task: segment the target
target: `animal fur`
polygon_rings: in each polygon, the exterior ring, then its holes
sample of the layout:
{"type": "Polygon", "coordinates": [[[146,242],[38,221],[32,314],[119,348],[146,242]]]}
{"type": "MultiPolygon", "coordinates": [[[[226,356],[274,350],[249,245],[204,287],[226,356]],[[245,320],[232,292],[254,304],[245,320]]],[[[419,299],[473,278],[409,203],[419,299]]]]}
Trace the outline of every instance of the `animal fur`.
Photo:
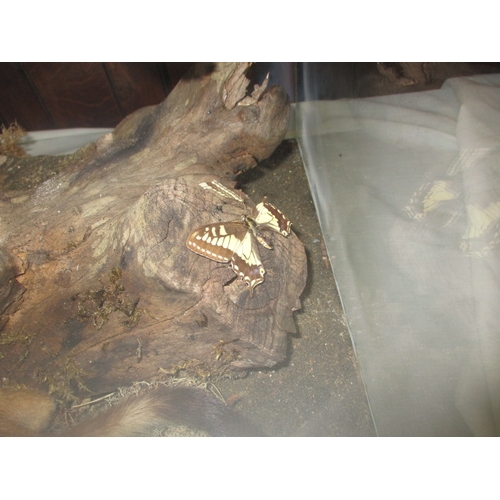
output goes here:
{"type": "Polygon", "coordinates": [[[42,434],[49,424],[56,409],[56,405],[52,398],[47,395],[32,390],[26,389],[12,391],[4,389],[0,389],[0,436],[37,436],[42,434]]]}
{"type": "MultiPolygon", "coordinates": [[[[183,425],[205,432],[212,436],[258,436],[263,434],[237,413],[207,390],[184,386],[163,386],[136,396],[131,396],[95,417],[77,424],[62,435],[67,436],[143,436],[167,423],[183,425]]],[[[45,430],[49,425],[55,409],[54,401],[48,396],[28,390],[12,392],[0,389],[0,436],[34,436],[47,435],[45,430]]]]}

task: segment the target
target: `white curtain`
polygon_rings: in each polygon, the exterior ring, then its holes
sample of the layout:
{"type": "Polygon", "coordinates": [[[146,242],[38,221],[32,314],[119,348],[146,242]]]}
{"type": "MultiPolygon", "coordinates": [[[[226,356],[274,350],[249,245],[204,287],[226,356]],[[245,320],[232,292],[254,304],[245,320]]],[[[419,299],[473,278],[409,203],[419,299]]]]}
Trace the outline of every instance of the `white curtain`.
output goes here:
{"type": "Polygon", "coordinates": [[[318,101],[306,90],[314,87],[314,76],[303,68],[307,101],[297,104],[295,127],[312,191],[378,433],[385,436],[500,435],[500,74],[449,79],[439,90],[371,98],[318,101]]]}

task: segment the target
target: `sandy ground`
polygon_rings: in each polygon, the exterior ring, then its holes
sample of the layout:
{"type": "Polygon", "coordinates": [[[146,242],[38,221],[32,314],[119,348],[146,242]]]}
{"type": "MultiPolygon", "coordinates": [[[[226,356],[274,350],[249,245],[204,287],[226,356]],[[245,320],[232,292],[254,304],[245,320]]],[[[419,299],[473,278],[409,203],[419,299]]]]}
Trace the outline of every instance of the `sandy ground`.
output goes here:
{"type": "Polygon", "coordinates": [[[241,187],[256,203],[264,196],[281,209],[293,224],[293,229],[305,246],[308,258],[308,279],[306,288],[302,296],[302,309],[294,314],[298,333],[289,337],[289,355],[286,363],[272,369],[249,373],[245,379],[227,379],[217,382],[217,386],[226,399],[236,394],[241,396],[235,408],[260,427],[269,436],[373,436],[375,432],[363,385],[331,268],[326,254],[316,213],[298,147],[295,141],[284,141],[269,159],[245,174],[240,180],[241,187]]]}

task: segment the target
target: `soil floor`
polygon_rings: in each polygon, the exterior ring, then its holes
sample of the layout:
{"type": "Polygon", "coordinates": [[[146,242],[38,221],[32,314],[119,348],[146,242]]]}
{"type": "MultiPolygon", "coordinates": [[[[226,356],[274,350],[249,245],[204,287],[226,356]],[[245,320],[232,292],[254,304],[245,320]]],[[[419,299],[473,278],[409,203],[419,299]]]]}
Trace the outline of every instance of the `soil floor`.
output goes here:
{"type": "Polygon", "coordinates": [[[240,178],[240,186],[257,204],[264,195],[293,222],[292,228],[305,246],[308,259],[308,281],[302,297],[302,309],[294,314],[298,333],[289,336],[289,355],[286,363],[273,369],[251,372],[243,379],[226,379],[218,381],[216,385],[225,398],[236,395],[240,397],[235,408],[263,430],[268,436],[374,436],[375,432],[365,392],[329,260],[327,256],[309,186],[297,143],[291,139],[283,142],[270,158],[240,178]]]}

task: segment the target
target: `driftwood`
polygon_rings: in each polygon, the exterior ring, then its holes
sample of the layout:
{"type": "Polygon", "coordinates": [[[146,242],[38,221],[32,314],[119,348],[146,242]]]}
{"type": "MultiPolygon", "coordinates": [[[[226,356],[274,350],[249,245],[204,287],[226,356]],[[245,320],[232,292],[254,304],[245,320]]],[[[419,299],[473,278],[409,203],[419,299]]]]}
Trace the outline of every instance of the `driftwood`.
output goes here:
{"type": "Polygon", "coordinates": [[[112,133],[68,157],[22,158],[0,156],[0,215],[0,373],[4,384],[21,384],[55,393],[66,400],[102,392],[140,380],[150,380],[185,369],[207,377],[229,371],[272,366],[286,359],[287,333],[295,330],[292,312],[300,307],[299,297],[305,284],[306,262],[304,248],[293,233],[287,238],[270,232],[273,250],[258,248],[267,273],[251,297],[248,289],[227,264],[217,263],[188,251],[184,243],[191,231],[204,224],[240,219],[242,214],[251,214],[255,203],[242,193],[243,203],[201,188],[199,183],[217,180],[233,190],[235,176],[270,155],[284,137],[289,117],[289,99],[280,87],[266,88],[267,80],[247,94],[246,64],[204,65],[195,66],[162,104],[141,109],[123,120],[112,133]],[[12,172],[24,171],[41,162],[61,172],[28,191],[13,190],[12,172]]]}

